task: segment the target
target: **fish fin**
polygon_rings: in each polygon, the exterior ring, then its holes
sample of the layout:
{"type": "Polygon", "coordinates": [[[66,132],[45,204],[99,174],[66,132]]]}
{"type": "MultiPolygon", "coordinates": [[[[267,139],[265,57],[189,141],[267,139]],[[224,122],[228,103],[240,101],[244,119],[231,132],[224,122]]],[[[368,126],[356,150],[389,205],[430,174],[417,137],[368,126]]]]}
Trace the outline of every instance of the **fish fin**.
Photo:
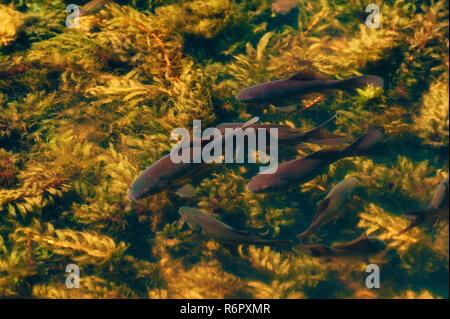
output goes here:
{"type": "Polygon", "coordinates": [[[183,218],[179,218],[177,222],[178,227],[181,229],[182,229],[182,227],[186,224],[187,224],[186,220],[183,218]]]}
{"type": "Polygon", "coordinates": [[[181,197],[191,198],[195,196],[196,194],[196,189],[191,184],[187,184],[183,186],[176,191],[175,190],[175,194],[179,195],[181,197]]]}
{"type": "Polygon", "coordinates": [[[285,112],[292,112],[298,109],[299,107],[298,103],[300,102],[300,99],[294,99],[290,98],[292,99],[285,99],[279,100],[271,104],[270,105],[275,107],[278,111],[285,112]]]}
{"type": "Polygon", "coordinates": [[[319,125],[316,129],[319,129],[327,124],[333,120],[337,118],[337,113],[335,113],[331,118],[319,125]]]}
{"type": "Polygon", "coordinates": [[[358,76],[347,79],[346,79],[339,81],[338,87],[342,89],[351,89],[362,88],[366,86],[367,85],[371,85],[375,87],[379,87],[383,88],[384,81],[381,77],[373,75],[366,75],[362,76],[358,76]]]}
{"type": "Polygon", "coordinates": [[[331,256],[332,252],[332,250],[328,247],[324,245],[312,245],[310,246],[306,246],[306,247],[309,252],[309,254],[313,256],[314,257],[326,257],[331,256]]]}
{"type": "Polygon", "coordinates": [[[203,235],[201,229],[195,228],[191,230],[193,231],[192,232],[190,237],[190,241],[195,243],[199,243],[203,241],[203,235]]]}
{"type": "MultiPolygon", "coordinates": [[[[239,129],[237,128],[243,129],[252,125],[258,121],[259,121],[259,117],[254,117],[252,118],[246,122],[237,127],[233,128],[235,129],[239,129]]],[[[221,128],[225,129],[228,123],[224,123],[220,125],[217,128],[222,131],[221,128]]],[[[223,139],[224,138],[228,135],[223,132],[222,135],[223,139]]],[[[233,132],[227,133],[230,135],[234,135],[234,129],[233,132]]],[[[208,142],[210,141],[205,141],[208,142]]]]}
{"type": "Polygon", "coordinates": [[[300,71],[288,78],[288,80],[308,81],[313,80],[329,80],[329,78],[323,75],[309,69],[305,69],[300,71]]]}
{"type": "Polygon", "coordinates": [[[282,112],[292,112],[296,110],[297,110],[298,106],[294,104],[295,105],[282,106],[278,106],[274,105],[277,109],[278,110],[282,112]]]}
{"type": "Polygon", "coordinates": [[[346,136],[329,133],[323,132],[321,129],[327,124],[331,121],[336,118],[337,114],[335,115],[312,130],[305,133],[302,137],[302,142],[306,136],[306,142],[317,144],[332,144],[332,145],[345,143],[348,139],[346,136]]]}
{"type": "Polygon", "coordinates": [[[372,129],[367,133],[355,140],[354,142],[340,152],[345,156],[350,156],[359,155],[370,149],[381,141],[383,137],[383,133],[377,129],[372,129]]]}
{"type": "Polygon", "coordinates": [[[257,122],[258,120],[259,122],[259,117],[254,117],[252,118],[248,121],[243,124],[240,128],[242,128],[242,129],[251,125],[257,122]]]}
{"type": "Polygon", "coordinates": [[[313,218],[312,223],[314,223],[317,219],[327,208],[330,203],[330,198],[328,197],[319,202],[318,205],[316,212],[313,218]]]}
{"type": "Polygon", "coordinates": [[[316,132],[319,132],[321,128],[322,128],[333,120],[337,117],[337,113],[335,113],[331,118],[326,121],[322,123],[318,126],[312,130],[304,134],[307,136],[312,135],[316,132]]]}

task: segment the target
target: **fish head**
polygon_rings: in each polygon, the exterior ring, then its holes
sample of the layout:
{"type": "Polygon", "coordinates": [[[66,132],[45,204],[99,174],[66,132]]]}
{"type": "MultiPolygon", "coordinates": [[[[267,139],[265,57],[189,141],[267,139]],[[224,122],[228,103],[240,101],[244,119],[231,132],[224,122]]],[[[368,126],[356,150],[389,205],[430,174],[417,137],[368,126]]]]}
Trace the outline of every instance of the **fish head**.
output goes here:
{"type": "Polygon", "coordinates": [[[342,196],[341,197],[342,201],[346,201],[351,199],[354,193],[354,191],[359,181],[358,179],[354,177],[350,177],[350,178],[345,179],[339,183],[342,187],[341,186],[342,191],[341,192],[342,196]]]}
{"type": "Polygon", "coordinates": [[[277,181],[279,180],[275,178],[274,179],[273,174],[257,174],[259,175],[254,176],[247,185],[247,189],[252,192],[255,193],[263,193],[268,192],[273,188],[279,186],[283,186],[281,182],[277,181]]]}
{"type": "Polygon", "coordinates": [[[351,177],[346,180],[347,185],[347,189],[350,194],[352,193],[352,192],[358,184],[359,180],[355,177],[351,177]]]}
{"type": "Polygon", "coordinates": [[[186,220],[188,212],[190,208],[191,207],[186,207],[184,206],[179,208],[178,212],[182,220],[186,220]]]}
{"type": "Polygon", "coordinates": [[[199,226],[197,222],[198,210],[195,208],[183,206],[179,208],[178,212],[180,216],[180,220],[184,223],[185,222],[187,222],[190,227],[194,229],[199,229],[199,226]]]}
{"type": "Polygon", "coordinates": [[[253,89],[253,87],[249,87],[242,90],[235,96],[235,99],[243,103],[252,103],[257,102],[260,96],[258,95],[260,95],[258,91],[253,89]]]}
{"type": "Polygon", "coordinates": [[[155,193],[160,190],[159,184],[161,184],[158,178],[152,178],[143,173],[137,177],[133,182],[127,195],[127,199],[131,201],[136,201],[143,198],[147,196],[155,193]]]}

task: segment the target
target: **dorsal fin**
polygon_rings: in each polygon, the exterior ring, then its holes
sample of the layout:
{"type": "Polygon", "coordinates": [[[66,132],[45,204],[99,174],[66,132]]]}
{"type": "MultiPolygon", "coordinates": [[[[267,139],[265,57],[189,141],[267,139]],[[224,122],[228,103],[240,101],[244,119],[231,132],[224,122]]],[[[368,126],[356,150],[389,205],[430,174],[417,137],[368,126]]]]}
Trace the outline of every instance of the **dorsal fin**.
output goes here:
{"type": "Polygon", "coordinates": [[[242,129],[247,127],[257,122],[258,120],[259,122],[259,117],[253,117],[253,118],[246,122],[241,126],[242,129]]]}
{"type": "Polygon", "coordinates": [[[313,71],[308,69],[303,69],[305,70],[302,70],[292,76],[287,79],[292,80],[299,80],[303,81],[320,80],[328,80],[329,78],[325,76],[313,71]]]}

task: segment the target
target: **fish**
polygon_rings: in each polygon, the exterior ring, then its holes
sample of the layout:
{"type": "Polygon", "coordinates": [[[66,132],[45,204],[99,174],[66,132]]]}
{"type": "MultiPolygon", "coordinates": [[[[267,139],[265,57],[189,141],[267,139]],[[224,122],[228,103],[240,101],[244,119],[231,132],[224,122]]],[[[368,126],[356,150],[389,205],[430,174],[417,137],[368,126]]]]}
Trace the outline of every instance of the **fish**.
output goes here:
{"type": "Polygon", "coordinates": [[[295,248],[298,251],[300,251],[314,257],[366,257],[370,256],[375,255],[386,249],[387,246],[385,242],[377,238],[373,237],[368,237],[366,233],[354,240],[347,242],[342,243],[334,244],[330,247],[321,244],[315,245],[303,245],[295,248]]]}
{"type": "Polygon", "coordinates": [[[430,225],[443,218],[448,218],[449,212],[449,176],[447,175],[439,184],[436,188],[432,199],[430,203],[426,208],[412,211],[408,211],[404,213],[407,218],[412,220],[409,226],[399,233],[402,234],[412,229],[421,224],[426,223],[430,225]]]}
{"type": "MultiPolygon", "coordinates": [[[[175,188],[177,184],[175,180],[189,173],[193,173],[201,170],[207,165],[204,163],[173,163],[169,153],[147,168],[134,180],[127,195],[127,199],[131,201],[136,201],[152,194],[168,189],[175,188]]],[[[310,131],[303,133],[293,129],[288,126],[273,126],[279,128],[278,133],[278,137],[279,141],[288,143],[292,142],[297,144],[301,142],[307,142],[319,144],[323,143],[330,144],[338,144],[346,142],[347,137],[340,135],[322,132],[321,128],[335,118],[336,115],[331,118],[317,127],[310,131]]],[[[273,127],[270,125],[257,125],[250,121],[243,123],[226,123],[216,126],[221,132],[224,139],[225,137],[225,128],[237,128],[241,127],[245,131],[246,127],[261,128],[268,128],[273,127]]],[[[200,150],[208,140],[204,138],[199,146],[190,145],[191,158],[196,149],[200,150]]],[[[182,188],[177,191],[182,197],[192,197],[193,192],[188,188],[188,193],[184,192],[187,188],[182,188]]],[[[216,141],[222,143],[222,139],[216,141]]]]}
{"type": "MultiPolygon", "coordinates": [[[[201,170],[205,167],[205,163],[187,163],[183,162],[177,163],[173,162],[169,153],[148,167],[142,172],[138,176],[131,184],[127,197],[128,200],[135,202],[145,197],[159,192],[168,189],[174,188],[176,183],[173,182],[187,173],[193,173],[201,170]]],[[[196,150],[200,151],[205,142],[210,142],[206,139],[201,141],[200,145],[195,145],[191,142],[190,147],[191,157],[196,150]]],[[[259,118],[254,118],[241,125],[243,128],[254,123],[259,118]]],[[[225,133],[221,138],[216,141],[221,143],[225,137],[225,133]]],[[[183,191],[183,187],[179,190],[183,191]]],[[[182,192],[183,196],[186,193],[182,192]]]]}
{"type": "Polygon", "coordinates": [[[289,112],[295,110],[301,96],[312,93],[327,91],[332,89],[343,90],[349,90],[363,87],[370,84],[376,87],[383,87],[383,78],[373,75],[369,75],[357,76],[340,80],[332,80],[322,75],[310,70],[303,70],[290,77],[285,79],[261,83],[250,87],[245,88],[238,93],[235,97],[239,102],[246,103],[271,104],[278,108],[279,110],[289,112]]]}
{"type": "Polygon", "coordinates": [[[186,184],[177,190],[175,193],[176,194],[181,197],[191,198],[195,196],[197,192],[193,185],[189,184],[186,184]]]}
{"type": "Polygon", "coordinates": [[[183,175],[188,170],[192,171],[201,169],[203,165],[202,163],[174,163],[169,154],[168,154],[157,161],[147,168],[141,173],[138,176],[133,182],[127,195],[127,199],[134,202],[153,194],[157,193],[166,189],[169,189],[174,187],[173,181],[183,175]]]}
{"type": "Polygon", "coordinates": [[[182,222],[186,222],[196,231],[198,231],[205,236],[226,244],[235,244],[233,245],[245,244],[258,245],[283,247],[292,245],[292,240],[268,240],[260,238],[250,234],[246,231],[237,230],[230,226],[196,208],[183,206],[179,208],[179,212],[182,222]]]}
{"type": "Polygon", "coordinates": [[[293,183],[302,184],[311,180],[319,174],[332,163],[340,159],[348,157],[369,155],[374,150],[375,146],[379,144],[383,138],[383,133],[377,129],[373,129],[356,140],[351,144],[342,150],[336,149],[321,150],[299,159],[295,159],[278,165],[277,170],[272,174],[258,174],[252,177],[247,185],[247,189],[254,193],[261,193],[284,189],[288,187],[293,183]]]}
{"type": "MultiPolygon", "coordinates": [[[[254,124],[247,126],[244,132],[248,128],[252,128],[256,131],[261,128],[265,129],[269,132],[271,128],[278,128],[278,142],[285,143],[291,145],[291,144],[310,143],[321,145],[325,144],[332,145],[342,144],[348,142],[348,137],[341,135],[324,132],[322,128],[331,121],[336,118],[337,114],[334,115],[334,116],[310,131],[305,132],[301,132],[288,126],[284,125],[262,124],[254,124]]],[[[236,128],[242,125],[241,123],[222,123],[216,127],[224,134],[226,128],[236,128]]]]}
{"type": "Polygon", "coordinates": [[[340,182],[334,186],[324,199],[319,202],[317,209],[311,224],[306,231],[296,237],[305,243],[311,235],[316,232],[319,228],[333,220],[339,218],[343,211],[344,206],[351,196],[358,182],[357,178],[351,177],[340,182]]]}
{"type": "Polygon", "coordinates": [[[278,14],[285,15],[289,13],[292,9],[299,5],[299,1],[297,0],[274,0],[271,7],[272,11],[273,12],[278,14]]]}
{"type": "Polygon", "coordinates": [[[93,0],[83,5],[80,9],[80,16],[85,16],[99,12],[103,7],[103,6],[109,2],[111,2],[111,0],[93,0]]]}

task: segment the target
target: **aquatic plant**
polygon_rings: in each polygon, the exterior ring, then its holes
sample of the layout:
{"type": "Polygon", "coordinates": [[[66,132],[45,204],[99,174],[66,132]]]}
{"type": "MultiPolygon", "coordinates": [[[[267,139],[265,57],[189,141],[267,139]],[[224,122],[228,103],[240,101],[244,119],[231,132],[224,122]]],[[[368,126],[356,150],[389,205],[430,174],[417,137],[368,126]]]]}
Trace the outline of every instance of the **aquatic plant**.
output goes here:
{"type": "MultiPolygon", "coordinates": [[[[108,3],[100,12],[80,18],[80,29],[66,27],[65,0],[0,0],[0,297],[67,298],[337,298],[448,298],[448,219],[430,227],[419,227],[398,236],[409,222],[402,212],[427,206],[438,183],[448,174],[448,71],[448,1],[380,1],[381,28],[366,28],[365,1],[299,0],[297,9],[285,16],[272,13],[270,0],[121,1],[108,3]],[[245,186],[257,172],[256,164],[216,165],[199,174],[185,177],[180,184],[191,183],[198,193],[194,198],[180,198],[170,189],[132,204],[125,197],[134,178],[145,168],[169,152],[173,144],[168,135],[176,127],[192,128],[192,119],[201,119],[204,128],[224,122],[241,122],[258,115],[261,122],[286,125],[306,132],[337,113],[339,117],[324,129],[355,139],[372,127],[382,128],[385,134],[384,146],[371,157],[347,158],[335,162],[313,180],[277,193],[253,194],[245,186]],[[268,239],[293,239],[310,224],[318,202],[342,179],[354,176],[360,183],[341,220],[320,230],[311,241],[325,245],[352,240],[364,232],[387,242],[387,250],[374,258],[330,261],[276,248],[248,246],[233,247],[195,236],[193,231],[177,222],[179,206],[195,206],[234,227],[268,239]],[[371,73],[385,78],[384,90],[370,86],[355,91],[311,94],[299,101],[300,109],[292,113],[283,113],[268,105],[259,109],[237,102],[234,97],[245,86],[287,77],[306,67],[335,79],[371,73]],[[383,289],[368,290],[361,279],[368,261],[381,265],[383,289]],[[68,289],[65,284],[67,264],[79,265],[81,289],[68,289]]],[[[280,144],[280,163],[324,148],[320,145],[305,144],[295,147],[280,144]]]]}
{"type": "Polygon", "coordinates": [[[449,111],[448,78],[445,74],[442,74],[438,81],[432,84],[428,93],[423,96],[423,105],[420,110],[420,114],[414,120],[417,133],[424,141],[424,143],[442,147],[447,145],[449,133],[449,111]]]}

